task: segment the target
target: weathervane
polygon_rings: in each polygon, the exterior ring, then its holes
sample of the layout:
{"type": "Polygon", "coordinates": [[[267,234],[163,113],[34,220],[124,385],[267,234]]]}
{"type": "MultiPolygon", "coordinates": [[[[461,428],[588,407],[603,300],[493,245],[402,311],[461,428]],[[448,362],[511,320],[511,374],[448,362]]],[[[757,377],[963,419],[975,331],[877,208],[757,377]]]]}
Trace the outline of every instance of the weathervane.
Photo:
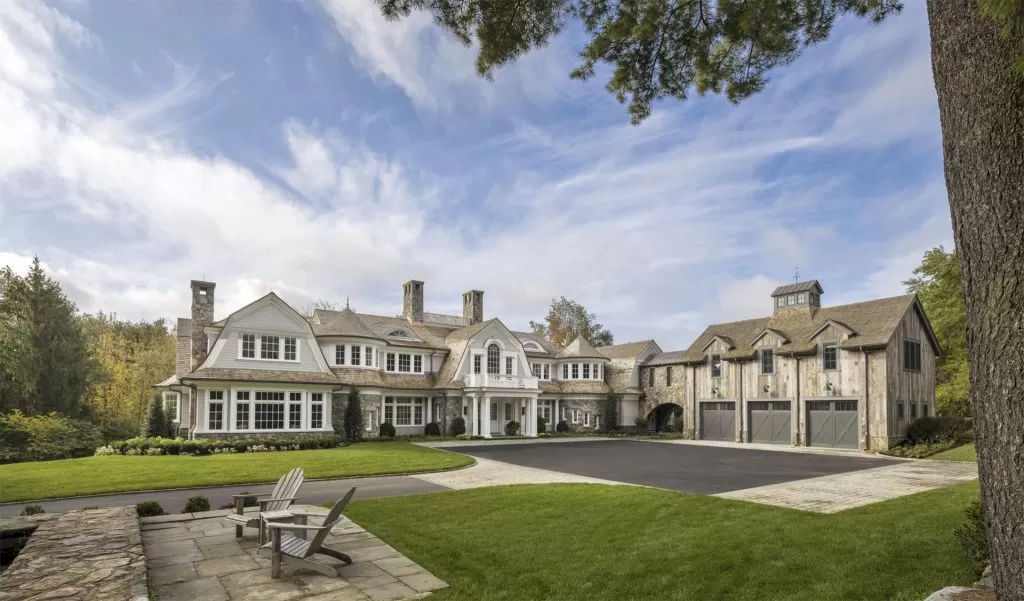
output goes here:
{"type": "Polygon", "coordinates": [[[346,295],[346,309],[348,309],[350,308],[349,303],[349,297],[350,296],[346,295]]]}
{"type": "Polygon", "coordinates": [[[798,265],[795,269],[794,279],[794,283],[799,283],[799,269],[798,265]]]}

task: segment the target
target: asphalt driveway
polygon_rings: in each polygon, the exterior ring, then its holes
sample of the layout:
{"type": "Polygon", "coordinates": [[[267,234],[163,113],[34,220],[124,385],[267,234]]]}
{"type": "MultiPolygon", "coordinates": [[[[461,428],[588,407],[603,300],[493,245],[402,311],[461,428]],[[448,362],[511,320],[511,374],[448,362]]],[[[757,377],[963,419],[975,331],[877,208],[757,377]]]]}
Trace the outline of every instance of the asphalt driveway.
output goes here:
{"type": "Polygon", "coordinates": [[[791,452],[783,452],[622,440],[585,442],[447,447],[447,449],[473,456],[524,466],[699,494],[714,494],[895,464],[894,460],[791,452]]]}

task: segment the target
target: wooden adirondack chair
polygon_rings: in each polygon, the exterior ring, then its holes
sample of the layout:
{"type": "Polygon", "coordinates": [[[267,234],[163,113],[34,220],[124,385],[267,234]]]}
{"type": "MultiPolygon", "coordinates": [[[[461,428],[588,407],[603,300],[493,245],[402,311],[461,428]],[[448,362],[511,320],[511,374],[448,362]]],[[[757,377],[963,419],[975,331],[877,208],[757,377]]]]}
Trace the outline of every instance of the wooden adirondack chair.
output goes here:
{"type": "Polygon", "coordinates": [[[236,525],[236,537],[242,537],[244,527],[261,528],[259,540],[261,544],[264,542],[261,516],[264,512],[284,510],[288,508],[297,498],[298,491],[304,480],[304,472],[302,468],[294,468],[279,479],[274,489],[270,495],[240,494],[232,495],[235,505],[235,513],[224,517],[236,525]],[[245,501],[256,497],[259,509],[257,514],[244,514],[245,501]]]}
{"type": "Polygon", "coordinates": [[[280,578],[281,561],[308,569],[330,576],[338,576],[337,567],[316,561],[312,556],[319,554],[335,558],[349,564],[353,562],[347,554],[324,545],[324,540],[332,528],[340,522],[343,511],[355,493],[357,487],[353,487],[346,495],[335,503],[321,525],[306,525],[281,522],[270,522],[266,524],[270,532],[271,541],[261,547],[261,551],[267,550],[271,551],[271,566],[272,578],[280,578]],[[310,541],[285,532],[296,531],[304,534],[315,531],[315,535],[310,541]]]}

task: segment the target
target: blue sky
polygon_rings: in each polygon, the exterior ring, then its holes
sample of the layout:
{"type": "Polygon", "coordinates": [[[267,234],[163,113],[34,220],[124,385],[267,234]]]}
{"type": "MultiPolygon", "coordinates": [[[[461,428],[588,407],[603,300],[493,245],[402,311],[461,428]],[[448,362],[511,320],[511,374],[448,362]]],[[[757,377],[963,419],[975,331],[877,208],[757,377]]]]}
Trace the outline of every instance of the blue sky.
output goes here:
{"type": "Polygon", "coordinates": [[[878,27],[852,17],[838,21],[833,37],[774,74],[766,91],[736,106],[717,96],[661,102],[644,125],[630,126],[627,111],[603,90],[606,70],[587,83],[568,79],[583,40],[573,29],[484,82],[473,72],[473,54],[418,13],[398,23],[385,22],[371,0],[0,1],[0,237],[0,262],[21,271],[37,253],[83,310],[114,312],[127,319],[185,316],[191,277],[215,280],[219,317],[272,289],[298,307],[319,299],[350,300],[357,311],[399,313],[402,281],[425,280],[427,311],[460,313],[463,290],[484,289],[486,313],[517,329],[543,316],[552,296],[573,297],[595,312],[621,342],[653,336],[665,349],[685,347],[707,323],[766,314],[771,288],[799,274],[822,281],[827,305],[897,294],[926,249],[952,243],[923,1],[907,0],[904,12],[878,27]]]}

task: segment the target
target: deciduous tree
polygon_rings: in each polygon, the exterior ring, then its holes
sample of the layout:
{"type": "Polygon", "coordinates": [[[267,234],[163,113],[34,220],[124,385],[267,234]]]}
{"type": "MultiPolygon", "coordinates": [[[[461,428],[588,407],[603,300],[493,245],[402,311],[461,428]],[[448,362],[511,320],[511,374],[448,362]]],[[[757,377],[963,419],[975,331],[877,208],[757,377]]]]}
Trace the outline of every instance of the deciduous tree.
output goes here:
{"type": "Polygon", "coordinates": [[[596,315],[587,311],[580,303],[567,299],[563,296],[559,299],[552,299],[552,304],[546,317],[540,322],[531,321],[530,326],[534,333],[545,338],[553,345],[557,347],[563,347],[571,342],[578,336],[582,336],[595,347],[613,345],[613,334],[596,321],[596,315]]]}
{"type": "MultiPolygon", "coordinates": [[[[933,72],[940,114],[946,182],[967,310],[967,337],[972,409],[975,419],[982,492],[996,585],[1002,601],[1024,600],[1024,474],[1020,460],[1024,441],[1024,243],[1024,77],[1024,0],[927,0],[933,72]]],[[[649,116],[653,102],[666,97],[685,99],[690,92],[722,92],[737,102],[763,89],[769,70],[794,60],[804,47],[825,40],[839,15],[857,15],[878,22],[901,10],[897,0],[573,0],[378,0],[385,15],[396,19],[422,8],[464,43],[479,43],[477,71],[484,76],[536,47],[544,45],[572,19],[578,19],[590,37],[573,78],[593,77],[599,64],[612,66],[607,89],[628,106],[634,123],[649,116]]]]}
{"type": "Polygon", "coordinates": [[[966,416],[970,414],[969,392],[969,371],[967,359],[966,326],[967,319],[959,263],[955,252],[946,252],[942,246],[926,251],[920,266],[914,270],[915,277],[904,282],[909,292],[918,294],[931,323],[943,353],[937,365],[936,409],[941,413],[966,416]]]}

